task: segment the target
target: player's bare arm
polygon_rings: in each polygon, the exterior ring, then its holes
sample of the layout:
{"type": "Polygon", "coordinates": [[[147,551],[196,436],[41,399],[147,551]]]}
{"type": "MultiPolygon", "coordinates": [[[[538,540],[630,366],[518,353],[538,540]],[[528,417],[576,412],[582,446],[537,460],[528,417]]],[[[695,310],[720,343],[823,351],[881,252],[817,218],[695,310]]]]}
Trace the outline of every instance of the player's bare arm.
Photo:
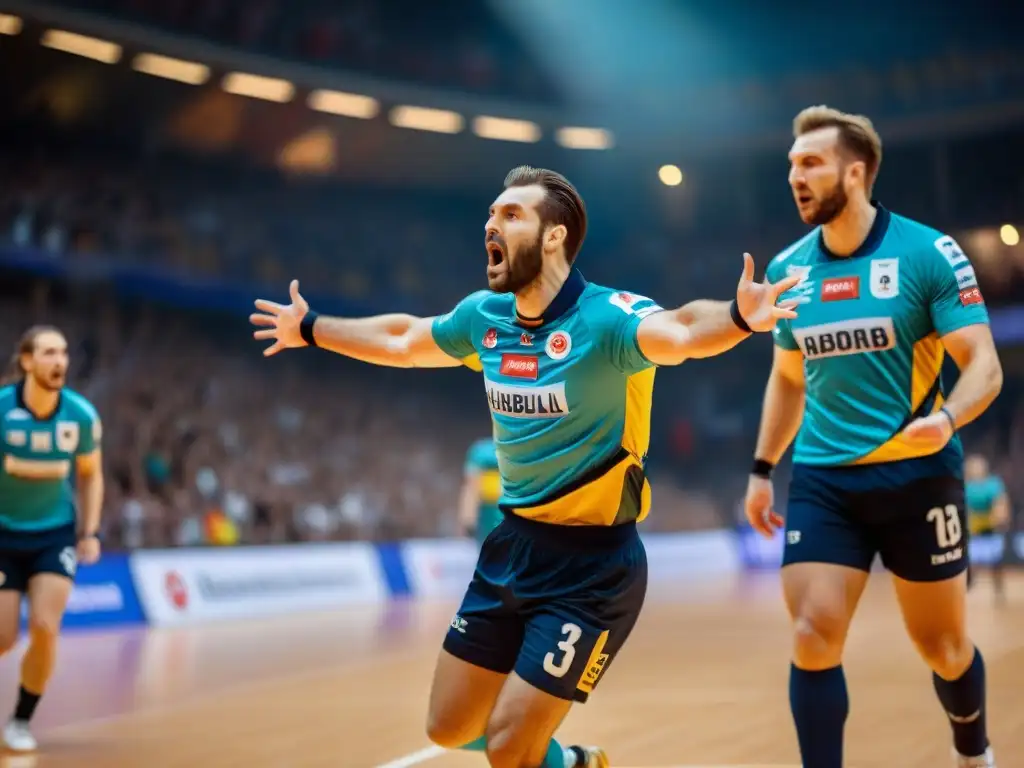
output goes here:
{"type": "Polygon", "coordinates": [[[104,480],[102,468],[102,452],[99,447],[77,458],[76,465],[79,512],[79,534],[78,559],[85,564],[94,564],[100,557],[99,533],[104,493],[104,480]]]}
{"type": "Polygon", "coordinates": [[[773,284],[765,280],[759,283],[754,281],[754,262],[750,254],[744,254],[744,270],[737,287],[735,302],[699,300],[687,304],[675,310],[655,313],[645,318],[638,327],[637,339],[640,349],[649,360],[658,365],[676,365],[689,358],[703,358],[722,354],[738,344],[754,332],[772,331],[778,319],[797,317],[792,302],[777,303],[779,297],[798,283],[800,277],[792,276],[773,284]]]}
{"type": "Polygon", "coordinates": [[[1002,369],[990,328],[986,323],[976,323],[951,332],[943,336],[941,340],[946,351],[957,365],[960,371],[960,377],[940,411],[914,421],[905,429],[904,434],[909,440],[933,444],[937,450],[947,443],[956,430],[970,423],[984,412],[995,399],[1001,390],[1003,381],[1002,369]]]}
{"type": "Polygon", "coordinates": [[[308,302],[300,295],[298,280],[292,280],[290,287],[291,304],[285,305],[262,299],[256,300],[255,305],[259,311],[250,316],[251,324],[262,327],[252,335],[258,340],[273,340],[274,344],[263,351],[267,357],[286,349],[310,346],[303,334],[304,320],[317,346],[336,353],[376,365],[407,368],[419,367],[424,368],[455,367],[463,364],[441,350],[435,342],[431,330],[433,319],[397,313],[361,318],[343,318],[311,314],[308,302]]]}
{"type": "MultiPolygon", "coordinates": [[[[805,383],[802,351],[790,350],[775,346],[773,364],[765,391],[760,425],[755,452],[756,460],[773,466],[778,463],[795,438],[802,421],[805,401],[805,383]]],[[[751,526],[764,535],[770,537],[783,522],[781,517],[774,509],[773,487],[770,478],[752,474],[749,479],[745,503],[745,511],[751,526]]]]}

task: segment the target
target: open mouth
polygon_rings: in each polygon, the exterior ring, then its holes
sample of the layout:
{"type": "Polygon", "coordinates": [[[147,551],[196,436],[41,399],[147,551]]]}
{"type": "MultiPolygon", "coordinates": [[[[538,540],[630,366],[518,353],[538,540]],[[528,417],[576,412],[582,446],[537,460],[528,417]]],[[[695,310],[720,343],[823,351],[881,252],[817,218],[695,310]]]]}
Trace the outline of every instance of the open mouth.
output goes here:
{"type": "Polygon", "coordinates": [[[813,202],[813,195],[806,193],[802,193],[797,195],[797,200],[799,205],[805,206],[813,202]]]}
{"type": "Polygon", "coordinates": [[[502,264],[505,260],[504,252],[500,245],[494,241],[490,241],[486,245],[488,256],[488,265],[491,267],[496,267],[502,264]]]}

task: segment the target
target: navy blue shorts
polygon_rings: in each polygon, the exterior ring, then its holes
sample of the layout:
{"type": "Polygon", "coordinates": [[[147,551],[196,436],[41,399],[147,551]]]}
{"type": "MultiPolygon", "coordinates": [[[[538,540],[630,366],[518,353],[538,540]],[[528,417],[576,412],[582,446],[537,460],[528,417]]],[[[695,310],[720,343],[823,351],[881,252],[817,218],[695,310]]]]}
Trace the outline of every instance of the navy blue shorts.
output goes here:
{"type": "Polygon", "coordinates": [[[967,566],[967,527],[963,479],[948,475],[919,478],[895,487],[865,490],[855,489],[861,467],[822,468],[796,464],[793,469],[787,508],[783,566],[803,562],[824,562],[869,571],[876,555],[880,555],[883,565],[896,576],[909,581],[926,582],[946,580],[963,572],[967,566]]]}
{"type": "Polygon", "coordinates": [[[584,703],[634,628],[645,598],[647,585],[647,557],[634,523],[607,528],[554,526],[509,516],[484,540],[473,579],[445,638],[444,649],[461,660],[501,674],[515,673],[536,688],[562,699],[584,703]]]}
{"type": "Polygon", "coordinates": [[[77,569],[76,545],[77,541],[76,528],[74,524],[56,529],[29,532],[0,529],[0,590],[27,591],[29,581],[35,576],[42,573],[53,573],[73,580],[77,569]]]}

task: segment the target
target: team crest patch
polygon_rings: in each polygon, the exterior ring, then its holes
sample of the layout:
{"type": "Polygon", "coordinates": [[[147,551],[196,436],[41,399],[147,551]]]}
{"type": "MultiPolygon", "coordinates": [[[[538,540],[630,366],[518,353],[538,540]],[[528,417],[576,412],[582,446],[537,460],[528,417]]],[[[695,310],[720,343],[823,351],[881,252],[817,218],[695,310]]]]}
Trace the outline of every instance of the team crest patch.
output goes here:
{"type": "Polygon", "coordinates": [[[492,349],[496,347],[497,343],[497,330],[494,328],[489,328],[484,336],[482,343],[485,348],[492,349]]]}
{"type": "Polygon", "coordinates": [[[569,334],[563,331],[557,331],[548,338],[545,348],[545,351],[550,358],[554,360],[560,360],[565,358],[571,350],[572,346],[571,338],[569,334]]]}
{"type": "Polygon", "coordinates": [[[872,297],[880,299],[896,298],[899,294],[899,261],[895,259],[876,259],[871,262],[870,277],[870,286],[872,297]]]}
{"type": "Polygon", "coordinates": [[[57,449],[62,452],[68,453],[72,453],[78,448],[80,436],[79,424],[75,422],[58,422],[56,430],[56,439],[57,449]]]}

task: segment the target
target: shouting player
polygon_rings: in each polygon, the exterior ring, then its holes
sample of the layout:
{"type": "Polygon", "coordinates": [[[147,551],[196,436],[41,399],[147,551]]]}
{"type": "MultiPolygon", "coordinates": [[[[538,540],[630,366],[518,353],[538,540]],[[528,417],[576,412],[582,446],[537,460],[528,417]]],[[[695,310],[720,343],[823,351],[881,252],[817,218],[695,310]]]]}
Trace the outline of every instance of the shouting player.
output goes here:
{"type": "Polygon", "coordinates": [[[632,630],[646,594],[647,560],[635,525],[649,513],[650,487],[645,476],[655,367],[723,353],[756,331],[771,331],[777,319],[795,317],[793,310],[775,300],[797,280],[756,283],[749,253],[733,302],[697,301],[666,312],[649,299],[588,283],[574,265],[586,233],[586,207],[576,190],[561,174],[522,166],[510,172],[485,224],[488,289],[469,295],[446,315],[428,319],[395,314],[361,319],[322,317],[311,311],[292,281],[290,306],[257,300],[255,338],[275,341],[265,354],[310,344],[378,365],[409,367],[482,366],[501,472],[503,521],[485,542],[464,601],[448,632],[436,667],[427,728],[432,741],[445,747],[486,752],[490,765],[512,768],[607,766],[607,759],[597,748],[562,747],[551,738],[575,701],[584,702],[632,630]]]}
{"type": "Polygon", "coordinates": [[[471,445],[466,457],[463,482],[460,497],[459,519],[461,532],[468,536],[475,536],[477,542],[480,546],[490,533],[501,522],[502,516],[498,503],[501,493],[501,481],[498,469],[497,451],[493,438],[477,440],[471,445]]]}
{"type": "Polygon", "coordinates": [[[72,588],[78,563],[95,564],[100,554],[98,535],[103,494],[100,447],[101,425],[94,407],[84,398],[64,386],[69,363],[67,343],[60,331],[51,327],[34,327],[25,333],[13,357],[7,381],[0,388],[0,618],[0,654],[11,650],[19,636],[21,595],[27,595],[29,644],[22,662],[20,691],[14,714],[2,733],[6,744],[14,752],[37,749],[28,725],[54,668],[59,629],[72,588]]]}
{"type": "Polygon", "coordinates": [[[970,262],[952,238],[887,210],[870,198],[881,160],[881,142],[869,119],[815,106],[795,118],[789,180],[801,219],[816,229],[778,255],[768,267],[768,276],[799,275],[803,281],[786,296],[801,303],[799,319],[780,321],[774,332],[776,344],[746,500],[748,521],[767,536],[782,522],[774,510],[770,472],[796,437],[794,464],[788,496],[782,582],[794,629],[789,698],[805,768],[841,768],[848,698],[841,658],[847,631],[876,554],[891,573],[905,625],[919,653],[933,671],[934,689],[951,723],[959,767],[994,766],[986,733],[985,676],[982,656],[967,635],[965,623],[966,558],[963,457],[957,429],[977,418],[997,396],[1003,379],[984,304],[970,262]],[[947,396],[940,377],[941,363],[948,352],[961,371],[957,386],[947,396]]]}
{"type": "MultiPolygon", "coordinates": [[[[1006,536],[1011,526],[1011,517],[1010,506],[1005,487],[1000,477],[991,471],[987,459],[979,454],[973,454],[966,459],[964,467],[967,511],[970,535],[996,535],[1004,538],[1003,553],[992,563],[991,570],[993,585],[997,602],[1001,602],[1005,599],[1004,567],[1006,551],[1012,544],[1006,536]]],[[[970,582],[971,573],[969,569],[968,578],[970,582]]]]}

